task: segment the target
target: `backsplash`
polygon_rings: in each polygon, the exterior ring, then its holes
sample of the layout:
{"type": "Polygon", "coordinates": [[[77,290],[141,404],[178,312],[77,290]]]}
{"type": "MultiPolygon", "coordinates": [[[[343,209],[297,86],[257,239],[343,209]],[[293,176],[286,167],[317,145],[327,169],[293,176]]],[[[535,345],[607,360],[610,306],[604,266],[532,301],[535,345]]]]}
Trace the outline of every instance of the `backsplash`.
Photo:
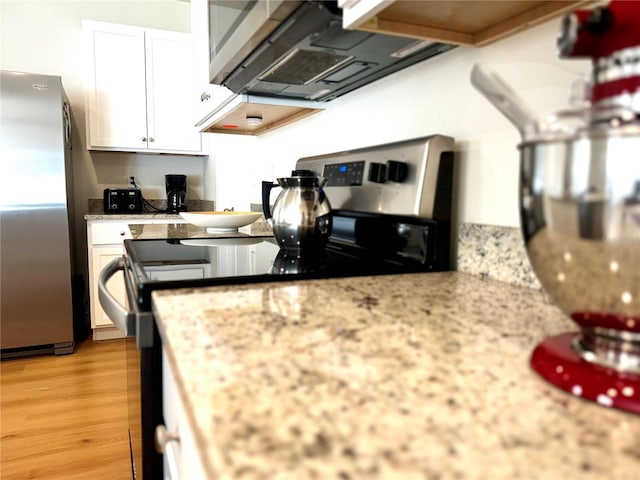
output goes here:
{"type": "MultiPolygon", "coordinates": [[[[187,200],[187,211],[215,211],[215,202],[207,200],[187,200]]],[[[104,204],[103,199],[88,199],[88,210],[87,214],[104,214],[104,204]]],[[[167,199],[145,199],[151,206],[151,208],[147,208],[145,204],[145,213],[153,213],[155,208],[160,211],[165,211],[167,207],[167,199]]]]}
{"type": "Polygon", "coordinates": [[[463,224],[459,226],[458,237],[457,270],[510,283],[514,285],[542,290],[542,288],[533,271],[526,253],[520,228],[475,224],[463,224]]]}
{"type": "MultiPolygon", "coordinates": [[[[263,216],[259,218],[255,222],[251,224],[251,231],[253,235],[260,235],[262,234],[267,235],[272,234],[272,228],[267,222],[263,214],[263,216]]],[[[250,203],[250,211],[255,212],[262,212],[263,210],[262,204],[250,203]]]]}

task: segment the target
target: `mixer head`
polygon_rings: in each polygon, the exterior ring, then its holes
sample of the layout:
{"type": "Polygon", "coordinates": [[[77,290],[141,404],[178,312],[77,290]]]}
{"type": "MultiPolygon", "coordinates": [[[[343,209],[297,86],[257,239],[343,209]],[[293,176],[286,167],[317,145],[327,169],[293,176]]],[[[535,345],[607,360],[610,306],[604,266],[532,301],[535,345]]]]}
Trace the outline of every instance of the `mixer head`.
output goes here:
{"type": "Polygon", "coordinates": [[[606,6],[600,6],[590,10],[577,10],[565,16],[562,23],[562,28],[557,42],[561,58],[592,58],[593,67],[589,97],[593,110],[592,119],[596,122],[608,121],[635,122],[640,121],[640,2],[619,0],[613,0],[606,6]]]}

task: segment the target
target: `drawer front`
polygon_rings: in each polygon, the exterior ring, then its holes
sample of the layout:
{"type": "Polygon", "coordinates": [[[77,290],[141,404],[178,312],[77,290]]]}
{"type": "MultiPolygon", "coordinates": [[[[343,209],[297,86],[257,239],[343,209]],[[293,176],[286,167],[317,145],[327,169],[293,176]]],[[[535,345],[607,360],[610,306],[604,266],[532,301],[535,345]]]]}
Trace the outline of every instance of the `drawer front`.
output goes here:
{"type": "Polygon", "coordinates": [[[129,230],[128,223],[124,222],[117,222],[113,223],[109,222],[110,223],[93,223],[91,227],[91,242],[93,245],[100,244],[116,244],[121,243],[126,239],[133,238],[129,230]]]}

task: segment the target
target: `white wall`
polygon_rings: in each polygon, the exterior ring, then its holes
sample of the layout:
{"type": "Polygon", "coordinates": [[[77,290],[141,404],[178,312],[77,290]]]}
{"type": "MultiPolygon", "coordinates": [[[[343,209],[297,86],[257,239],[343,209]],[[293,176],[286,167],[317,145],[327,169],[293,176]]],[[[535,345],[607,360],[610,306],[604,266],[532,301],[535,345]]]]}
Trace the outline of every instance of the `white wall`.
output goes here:
{"type": "Polygon", "coordinates": [[[219,188],[217,199],[220,205],[248,202],[260,203],[260,181],[288,175],[297,158],[439,133],[454,137],[460,171],[458,221],[509,226],[519,226],[518,194],[519,156],[517,146],[520,139],[516,129],[471,86],[469,78],[472,65],[477,61],[491,66],[539,112],[546,114],[566,105],[572,81],[589,70],[589,62],[581,60],[558,60],[555,44],[559,20],[555,20],[483,48],[462,47],[392,75],[328,103],[327,109],[303,120],[259,137],[239,156],[237,147],[225,150],[224,142],[219,141],[215,159],[220,179],[244,179],[233,183],[234,188],[219,188]],[[254,171],[246,171],[249,164],[254,171]]]}

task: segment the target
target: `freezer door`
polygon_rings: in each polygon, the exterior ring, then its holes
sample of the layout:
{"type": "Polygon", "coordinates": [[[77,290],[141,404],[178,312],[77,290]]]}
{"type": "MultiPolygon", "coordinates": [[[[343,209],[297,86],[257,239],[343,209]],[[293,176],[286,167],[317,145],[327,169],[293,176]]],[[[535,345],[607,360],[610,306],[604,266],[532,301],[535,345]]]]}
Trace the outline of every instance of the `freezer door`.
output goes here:
{"type": "Polygon", "coordinates": [[[68,207],[68,189],[72,189],[69,162],[69,113],[59,77],[3,72],[0,81],[0,176],[2,183],[0,190],[0,328],[1,350],[49,345],[58,347],[58,353],[68,353],[73,343],[72,272],[68,207]]]}

